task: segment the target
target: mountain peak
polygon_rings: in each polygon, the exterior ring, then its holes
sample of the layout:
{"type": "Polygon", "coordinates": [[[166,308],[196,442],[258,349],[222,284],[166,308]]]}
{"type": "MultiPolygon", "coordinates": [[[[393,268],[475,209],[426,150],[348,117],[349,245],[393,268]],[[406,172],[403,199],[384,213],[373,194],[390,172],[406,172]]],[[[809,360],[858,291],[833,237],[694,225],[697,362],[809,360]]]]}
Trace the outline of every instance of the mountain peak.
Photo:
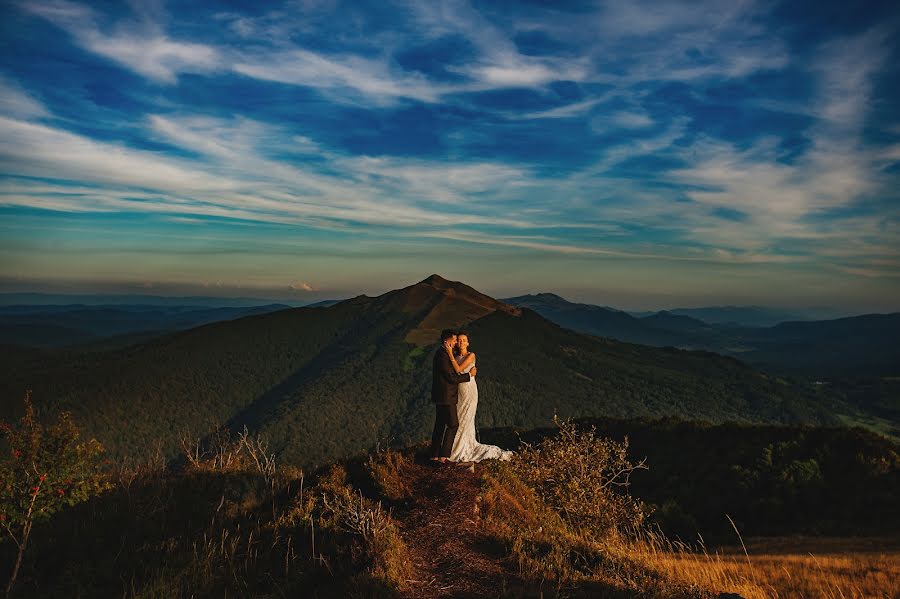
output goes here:
{"type": "Polygon", "coordinates": [[[479,293],[469,286],[461,282],[449,280],[437,274],[433,274],[420,282],[419,285],[427,285],[440,290],[454,289],[458,291],[470,291],[475,293],[479,293]]]}
{"type": "Polygon", "coordinates": [[[545,300],[563,301],[567,302],[568,300],[554,293],[548,292],[539,292],[541,293],[534,294],[533,297],[538,298],[545,300]]]}
{"type": "Polygon", "coordinates": [[[449,283],[449,281],[437,274],[433,274],[428,277],[419,283],[431,285],[444,284],[449,283]]]}
{"type": "Polygon", "coordinates": [[[420,282],[396,292],[404,298],[405,310],[412,312],[420,310],[424,306],[430,306],[428,313],[407,336],[407,340],[418,345],[428,345],[435,342],[443,328],[458,328],[497,310],[514,315],[522,314],[519,309],[484,294],[461,282],[448,280],[437,274],[433,274],[420,282]]]}

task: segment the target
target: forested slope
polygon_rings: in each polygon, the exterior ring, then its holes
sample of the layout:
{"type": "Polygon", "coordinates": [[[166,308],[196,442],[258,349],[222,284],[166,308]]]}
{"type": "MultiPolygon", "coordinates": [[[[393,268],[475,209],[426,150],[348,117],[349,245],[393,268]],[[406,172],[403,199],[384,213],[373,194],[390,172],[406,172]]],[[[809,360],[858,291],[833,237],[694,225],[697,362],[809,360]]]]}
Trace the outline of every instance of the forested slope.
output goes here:
{"type": "Polygon", "coordinates": [[[4,350],[2,381],[3,413],[13,416],[27,387],[33,389],[36,406],[46,411],[72,410],[83,425],[117,456],[136,455],[157,447],[167,456],[176,453],[181,436],[200,436],[222,423],[236,429],[245,426],[268,437],[282,459],[299,464],[320,464],[366,449],[386,439],[415,440],[426,437],[433,416],[429,398],[431,356],[441,327],[468,325],[479,366],[479,426],[545,426],[554,416],[610,416],[623,417],[669,415],[714,421],[741,420],[764,422],[831,422],[830,400],[821,390],[770,378],[733,359],[710,353],[647,347],[583,335],[561,328],[529,310],[516,310],[463,285],[433,276],[415,285],[374,298],[361,296],[327,308],[298,308],[208,325],[123,349],[93,352],[4,350]]]}

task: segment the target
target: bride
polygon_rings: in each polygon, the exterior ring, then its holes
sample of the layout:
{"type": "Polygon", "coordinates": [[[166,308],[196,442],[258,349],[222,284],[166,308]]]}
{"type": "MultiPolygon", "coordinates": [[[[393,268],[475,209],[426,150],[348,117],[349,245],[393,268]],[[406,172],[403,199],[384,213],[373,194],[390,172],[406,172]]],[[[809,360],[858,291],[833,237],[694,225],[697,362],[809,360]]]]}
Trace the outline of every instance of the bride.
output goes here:
{"type": "MultiPolygon", "coordinates": [[[[457,407],[459,426],[450,455],[449,460],[456,462],[477,462],[487,459],[509,460],[514,453],[496,446],[479,443],[476,438],[475,419],[478,400],[478,391],[476,382],[473,377],[470,381],[459,384],[458,391],[459,396],[457,407]]],[[[457,337],[457,345],[458,355],[451,354],[451,361],[457,373],[468,372],[475,366],[476,355],[468,349],[469,344],[468,333],[460,332],[457,337]]]]}

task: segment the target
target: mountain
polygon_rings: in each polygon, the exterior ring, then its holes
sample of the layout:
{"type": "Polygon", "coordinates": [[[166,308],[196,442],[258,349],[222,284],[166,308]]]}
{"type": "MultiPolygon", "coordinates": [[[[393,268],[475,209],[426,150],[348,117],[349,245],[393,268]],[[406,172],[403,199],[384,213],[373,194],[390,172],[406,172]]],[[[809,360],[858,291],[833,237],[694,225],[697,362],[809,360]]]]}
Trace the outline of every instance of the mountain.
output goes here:
{"type": "Polygon", "coordinates": [[[345,300],[322,300],[317,302],[306,304],[306,307],[329,307],[338,303],[345,300]]]}
{"type": "Polygon", "coordinates": [[[581,332],[636,343],[661,346],[678,344],[679,336],[655,328],[649,323],[645,323],[625,312],[606,307],[570,302],[559,296],[551,293],[536,294],[507,298],[502,301],[518,307],[527,308],[564,327],[581,332]]]}
{"type": "Polygon", "coordinates": [[[0,344],[49,347],[84,344],[119,336],[118,343],[123,344],[136,334],[159,333],[191,328],[205,324],[284,309],[290,307],[282,304],[273,304],[248,307],[220,307],[151,305],[89,305],[76,304],[72,305],[22,305],[0,306],[0,344]]]}
{"type": "Polygon", "coordinates": [[[683,315],[676,314],[668,311],[662,311],[640,318],[640,322],[655,329],[660,329],[675,332],[706,335],[715,334],[716,329],[708,323],[698,319],[683,315]]]}
{"type": "Polygon", "coordinates": [[[786,365],[793,371],[814,373],[822,377],[841,376],[899,376],[900,370],[900,313],[886,314],[871,314],[824,321],[800,322],[785,322],[769,328],[746,331],[745,342],[750,348],[741,353],[741,358],[753,363],[777,368],[786,365]]]}
{"type": "MultiPolygon", "coordinates": [[[[793,311],[757,306],[715,306],[696,308],[678,308],[667,310],[671,314],[690,317],[715,325],[727,325],[741,327],[767,327],[776,325],[780,322],[818,320],[840,317],[845,315],[832,308],[811,308],[793,311]]],[[[630,312],[634,316],[639,318],[651,315],[655,312],[630,312]]]]}
{"type": "MultiPolygon", "coordinates": [[[[782,322],[774,326],[741,326],[711,323],[683,314],[685,310],[656,312],[639,318],[607,308],[570,302],[551,293],[505,299],[513,305],[527,306],[560,325],[580,332],[636,343],[704,350],[732,356],[771,371],[820,377],[835,376],[900,376],[900,347],[894,340],[900,336],[900,313],[864,315],[824,321],[782,322]]],[[[710,310],[720,316],[742,314],[745,320],[750,313],[744,308],[716,308],[710,310]]],[[[702,309],[691,312],[703,316],[702,309]]]]}
{"type": "Polygon", "coordinates": [[[531,310],[493,299],[466,285],[433,275],[419,283],[375,297],[359,296],[326,308],[293,308],[235,319],[168,334],[130,347],[101,350],[0,348],[0,415],[10,417],[19,409],[24,389],[32,389],[35,403],[43,413],[67,409],[116,456],[129,456],[155,446],[166,456],[177,454],[182,436],[200,436],[220,425],[239,430],[245,426],[271,439],[272,449],[289,462],[303,465],[320,464],[367,449],[387,439],[414,440],[426,439],[434,414],[429,400],[431,357],[443,327],[467,327],[479,362],[479,426],[543,427],[556,415],[563,417],[687,416],[711,421],[836,422],[833,411],[850,409],[823,388],[769,377],[737,360],[710,353],[651,347],[584,335],[558,326],[531,310]]]}
{"type": "Polygon", "coordinates": [[[148,305],[158,306],[223,307],[251,307],[270,304],[304,305],[306,303],[292,300],[246,297],[184,296],[163,296],[140,294],[65,294],[43,293],[0,293],[0,306],[32,306],[43,305],[48,306],[71,305],[102,306],[117,305],[121,306],[148,305]]]}

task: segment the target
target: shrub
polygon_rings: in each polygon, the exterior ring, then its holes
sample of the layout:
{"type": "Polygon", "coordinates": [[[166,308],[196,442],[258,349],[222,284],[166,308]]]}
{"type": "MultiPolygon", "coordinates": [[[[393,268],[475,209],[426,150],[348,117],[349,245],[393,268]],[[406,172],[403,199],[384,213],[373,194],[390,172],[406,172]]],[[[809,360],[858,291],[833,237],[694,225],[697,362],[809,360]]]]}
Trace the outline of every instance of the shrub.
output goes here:
{"type": "Polygon", "coordinates": [[[350,542],[350,556],[359,574],[356,584],[370,594],[379,594],[376,589],[401,589],[407,586],[407,581],[412,574],[407,548],[389,511],[385,511],[381,503],[367,498],[348,484],[346,469],[338,465],[329,469],[312,491],[315,503],[307,513],[309,519],[325,530],[341,535],[350,542]]]}
{"type": "Polygon", "coordinates": [[[600,538],[611,535],[639,529],[648,513],[642,502],[618,491],[628,488],[630,476],[635,470],[648,468],[643,460],[634,465],[628,459],[628,438],[621,443],[597,436],[595,427],[581,431],[570,421],[560,422],[554,419],[560,430],[557,435],[545,438],[535,445],[525,444],[512,460],[511,466],[521,479],[535,490],[545,503],[560,513],[574,530],[600,538]]]}
{"type": "Polygon", "coordinates": [[[16,426],[0,421],[0,431],[4,439],[5,458],[0,465],[0,521],[8,536],[18,548],[17,557],[7,587],[7,595],[11,592],[24,556],[35,520],[47,518],[67,506],[74,505],[102,492],[112,486],[100,471],[98,460],[104,449],[95,438],[79,443],[80,433],[69,412],[60,413],[55,424],[45,425],[37,421],[29,392],[24,398],[25,412],[16,426]]]}
{"type": "Polygon", "coordinates": [[[370,454],[366,462],[366,467],[373,481],[380,496],[392,501],[399,501],[410,496],[411,492],[401,475],[401,469],[408,464],[408,459],[399,450],[387,449],[370,454]]]}

